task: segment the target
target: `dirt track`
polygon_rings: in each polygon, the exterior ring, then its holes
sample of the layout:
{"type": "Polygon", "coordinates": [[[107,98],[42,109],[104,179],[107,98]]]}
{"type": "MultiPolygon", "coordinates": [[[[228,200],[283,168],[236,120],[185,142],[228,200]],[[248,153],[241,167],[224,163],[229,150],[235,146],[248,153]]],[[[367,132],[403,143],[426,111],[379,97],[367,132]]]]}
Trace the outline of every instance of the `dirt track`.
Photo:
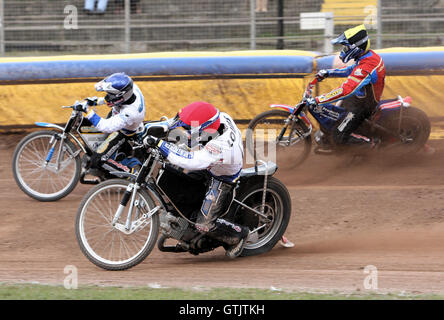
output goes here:
{"type": "Polygon", "coordinates": [[[303,167],[293,171],[280,171],[277,175],[288,187],[292,197],[293,213],[286,236],[297,245],[289,249],[278,246],[265,255],[231,260],[226,259],[223,249],[198,256],[187,254],[160,253],[156,247],[145,261],[133,269],[122,272],[106,272],[92,265],[80,252],[74,235],[74,220],[78,204],[88,187],[80,185],[65,199],[52,203],[39,203],[22,193],[13,180],[11,169],[12,155],[18,136],[0,136],[0,282],[33,282],[63,284],[65,265],[73,265],[78,268],[79,284],[122,285],[146,286],[152,284],[179,287],[237,287],[282,288],[307,291],[355,291],[368,292],[364,288],[364,268],[368,265],[377,266],[379,292],[444,292],[444,140],[433,140],[430,144],[438,149],[433,156],[396,160],[371,159],[364,163],[348,165],[342,158],[311,155],[303,167]]]}

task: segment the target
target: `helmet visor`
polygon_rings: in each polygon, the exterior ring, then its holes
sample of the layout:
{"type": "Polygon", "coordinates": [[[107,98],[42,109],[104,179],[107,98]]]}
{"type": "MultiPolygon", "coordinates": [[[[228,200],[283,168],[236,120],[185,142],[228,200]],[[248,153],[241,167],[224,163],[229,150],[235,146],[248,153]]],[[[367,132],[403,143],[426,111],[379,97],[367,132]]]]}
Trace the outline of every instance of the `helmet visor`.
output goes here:
{"type": "Polygon", "coordinates": [[[346,37],[345,34],[342,34],[336,38],[332,40],[331,41],[331,42],[333,45],[338,44],[345,45],[349,45],[349,42],[346,37]]]}
{"type": "Polygon", "coordinates": [[[183,128],[187,130],[191,130],[191,127],[180,119],[179,114],[177,113],[170,125],[169,128],[170,130],[178,128],[183,128]]]}
{"type": "Polygon", "coordinates": [[[118,94],[120,91],[117,89],[116,89],[113,87],[111,82],[108,82],[104,80],[101,81],[95,84],[95,87],[96,91],[104,91],[108,93],[114,94],[118,94]]]}

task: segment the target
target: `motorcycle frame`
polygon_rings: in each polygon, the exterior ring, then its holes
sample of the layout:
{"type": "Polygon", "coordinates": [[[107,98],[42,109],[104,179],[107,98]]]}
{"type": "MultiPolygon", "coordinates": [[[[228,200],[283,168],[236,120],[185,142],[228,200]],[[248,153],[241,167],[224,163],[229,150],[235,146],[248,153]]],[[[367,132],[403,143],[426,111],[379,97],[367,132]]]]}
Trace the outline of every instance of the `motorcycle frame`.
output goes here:
{"type": "MultiPolygon", "coordinates": [[[[60,132],[60,134],[56,136],[55,141],[51,140],[50,143],[54,145],[58,139],[63,140],[60,144],[59,149],[57,153],[57,158],[56,162],[58,170],[60,166],[60,158],[64,143],[65,140],[69,137],[79,149],[71,155],[74,158],[78,156],[81,152],[90,156],[93,154],[93,151],[85,139],[80,131],[80,127],[83,121],[84,117],[82,112],[80,111],[73,110],[70,117],[64,127],[52,123],[40,122],[35,122],[36,125],[40,127],[53,128],[60,132]],[[73,128],[80,138],[80,141],[73,133],[73,128]]],[[[156,122],[148,123],[144,125],[145,129],[146,130],[152,126],[168,127],[168,118],[162,117],[166,119],[156,122]]],[[[52,151],[47,157],[47,164],[52,157],[52,151]]],[[[81,183],[87,183],[81,178],[81,183]]],[[[103,133],[98,131],[97,133],[103,133]]],[[[51,146],[50,150],[53,148],[51,146]]]]}
{"type": "MultiPolygon", "coordinates": [[[[290,123],[293,125],[296,121],[305,121],[309,126],[309,130],[303,136],[311,134],[313,126],[310,120],[303,111],[306,107],[308,111],[319,124],[322,127],[325,118],[335,122],[347,111],[339,105],[332,105],[330,104],[316,107],[323,111],[324,109],[335,112],[332,108],[337,108],[340,113],[337,118],[332,118],[322,114],[321,112],[315,112],[313,108],[308,108],[305,98],[311,97],[312,89],[316,86],[318,82],[317,78],[314,78],[308,85],[304,94],[304,99],[298,104],[294,108],[286,105],[271,105],[272,109],[276,107],[287,110],[289,112],[289,116],[277,139],[278,141],[281,140],[290,123]]],[[[398,95],[399,106],[386,110],[382,108],[375,111],[382,114],[392,112],[399,110],[400,117],[397,132],[395,133],[385,128],[374,121],[367,119],[364,120],[369,126],[372,131],[376,129],[394,136],[399,134],[401,126],[402,120],[403,109],[409,107],[410,103],[405,101],[398,95]]],[[[326,127],[327,132],[331,131],[332,127],[326,127]]],[[[398,138],[402,141],[402,137],[398,138]]]]}
{"type": "MultiPolygon", "coordinates": [[[[114,227],[129,201],[130,205],[126,222],[125,229],[127,231],[131,230],[132,224],[131,219],[135,198],[138,190],[142,188],[148,191],[149,195],[154,197],[157,203],[162,205],[156,207],[147,215],[146,219],[150,217],[157,212],[160,211],[166,212],[167,204],[171,204],[180,216],[192,225],[196,225],[196,223],[188,219],[160,187],[158,187],[157,182],[160,178],[162,173],[159,174],[155,180],[152,175],[156,167],[162,166],[161,156],[159,151],[155,149],[151,149],[151,155],[146,159],[137,175],[131,173],[116,171],[109,172],[121,178],[129,179],[134,182],[129,184],[121,201],[114,215],[113,222],[114,227]],[[149,162],[153,160],[151,167],[148,168],[149,162]]],[[[268,176],[268,164],[258,159],[255,165],[257,173],[257,163],[262,163],[266,168],[264,176],[263,193],[261,207],[261,212],[255,209],[234,198],[226,212],[221,217],[231,210],[233,202],[268,220],[268,217],[263,213],[265,204],[268,176]]],[[[264,224],[251,231],[250,234],[254,233],[267,226],[264,224]]]]}

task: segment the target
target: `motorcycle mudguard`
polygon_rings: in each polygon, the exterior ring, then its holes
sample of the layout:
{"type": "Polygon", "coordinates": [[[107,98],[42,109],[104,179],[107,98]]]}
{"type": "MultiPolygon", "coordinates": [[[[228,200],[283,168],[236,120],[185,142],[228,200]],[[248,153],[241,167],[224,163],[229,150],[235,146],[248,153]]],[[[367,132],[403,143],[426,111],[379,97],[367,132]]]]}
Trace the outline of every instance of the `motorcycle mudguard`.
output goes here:
{"type": "Polygon", "coordinates": [[[289,112],[290,113],[292,113],[294,109],[293,107],[286,105],[277,104],[273,104],[269,106],[272,108],[278,108],[283,109],[289,112]]]}
{"type": "Polygon", "coordinates": [[[385,117],[394,112],[399,112],[400,108],[402,107],[406,108],[410,106],[412,99],[410,96],[404,97],[406,98],[401,98],[399,95],[397,99],[388,100],[381,102],[378,106],[377,113],[376,111],[375,117],[374,115],[375,120],[380,120],[380,119],[385,117]]]}
{"type": "Polygon", "coordinates": [[[257,166],[246,168],[241,170],[240,177],[241,179],[256,176],[263,176],[267,175],[270,176],[274,175],[278,168],[276,164],[270,161],[266,162],[268,163],[263,163],[257,166]]]}
{"type": "Polygon", "coordinates": [[[410,106],[412,99],[409,95],[404,98],[398,96],[397,99],[393,99],[389,100],[381,101],[379,105],[378,104],[378,109],[381,110],[399,109],[400,106],[408,107],[410,106]]]}
{"type": "Polygon", "coordinates": [[[166,129],[167,131],[169,126],[168,123],[169,123],[168,120],[163,120],[165,121],[157,121],[149,122],[144,124],[145,130],[147,130],[152,127],[161,127],[166,129]]]}
{"type": "MultiPolygon", "coordinates": [[[[293,113],[294,109],[293,107],[286,105],[276,104],[270,105],[271,108],[278,108],[283,109],[289,112],[289,113],[293,113]]],[[[301,112],[300,114],[300,118],[302,118],[309,128],[312,128],[312,123],[304,112],[301,112]]]]}
{"type": "Polygon", "coordinates": [[[36,125],[42,127],[53,128],[60,129],[58,130],[64,131],[64,129],[62,127],[55,124],[43,122],[35,122],[36,125]]]}

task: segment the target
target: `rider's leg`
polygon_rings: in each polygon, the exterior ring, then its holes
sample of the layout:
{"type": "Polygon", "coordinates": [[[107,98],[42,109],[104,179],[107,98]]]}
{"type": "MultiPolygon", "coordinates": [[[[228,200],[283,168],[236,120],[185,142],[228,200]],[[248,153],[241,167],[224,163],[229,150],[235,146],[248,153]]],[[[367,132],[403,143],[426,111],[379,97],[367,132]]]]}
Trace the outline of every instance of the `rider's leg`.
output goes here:
{"type": "Polygon", "coordinates": [[[139,171],[142,165],[142,163],[135,157],[126,157],[126,158],[119,162],[123,165],[129,168],[131,172],[131,173],[135,173],[139,171]]]}
{"type": "Polygon", "coordinates": [[[223,182],[212,177],[203,203],[197,218],[196,227],[200,232],[206,234],[210,237],[226,244],[227,255],[233,258],[239,255],[242,250],[249,233],[249,228],[230,222],[220,218],[219,217],[228,210],[234,197],[234,186],[223,182]]]}
{"type": "Polygon", "coordinates": [[[113,171],[115,170],[120,171],[131,172],[131,168],[126,165],[130,163],[135,165],[140,165],[140,162],[137,160],[138,163],[134,162],[126,161],[129,163],[121,163],[120,161],[124,160],[127,157],[125,152],[126,152],[131,148],[127,141],[127,136],[120,132],[115,132],[110,134],[100,146],[96,150],[91,157],[91,168],[103,168],[109,171],[113,171]]]}
{"type": "Polygon", "coordinates": [[[370,117],[371,113],[368,109],[363,106],[358,105],[348,106],[347,111],[343,117],[339,119],[333,130],[332,135],[333,142],[337,145],[356,145],[370,147],[374,147],[375,141],[367,137],[353,133],[362,125],[366,118],[370,117]]]}

